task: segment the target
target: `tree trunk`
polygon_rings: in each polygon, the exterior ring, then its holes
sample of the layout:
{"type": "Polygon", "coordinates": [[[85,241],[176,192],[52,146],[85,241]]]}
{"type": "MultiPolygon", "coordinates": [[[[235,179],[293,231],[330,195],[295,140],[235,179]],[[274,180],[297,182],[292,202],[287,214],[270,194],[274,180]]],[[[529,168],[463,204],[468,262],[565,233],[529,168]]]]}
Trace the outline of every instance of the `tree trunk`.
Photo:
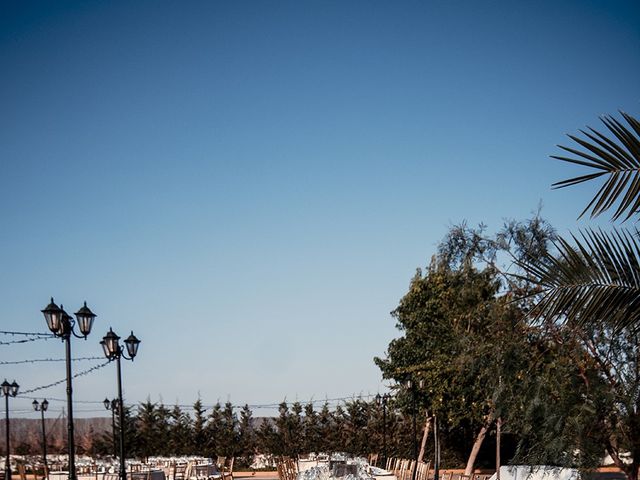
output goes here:
{"type": "Polygon", "coordinates": [[[427,441],[430,429],[431,423],[431,419],[432,418],[427,415],[423,432],[422,440],[419,454],[418,458],[418,462],[422,462],[423,460],[427,441]]]}
{"type": "Polygon", "coordinates": [[[464,475],[471,475],[473,471],[475,462],[481,446],[486,436],[491,421],[489,418],[486,423],[482,427],[479,432],[474,443],[465,468],[464,475]]]}

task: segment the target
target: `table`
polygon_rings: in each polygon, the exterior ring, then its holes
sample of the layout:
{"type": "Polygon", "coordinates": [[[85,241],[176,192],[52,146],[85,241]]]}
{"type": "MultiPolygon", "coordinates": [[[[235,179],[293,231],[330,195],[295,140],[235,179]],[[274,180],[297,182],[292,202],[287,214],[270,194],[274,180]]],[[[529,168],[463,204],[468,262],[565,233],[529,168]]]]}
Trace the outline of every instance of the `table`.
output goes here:
{"type": "Polygon", "coordinates": [[[166,480],[166,476],[164,471],[157,469],[158,470],[153,470],[138,472],[128,472],[127,475],[128,479],[135,480],[166,480]]]}
{"type": "MultiPolygon", "coordinates": [[[[151,471],[135,472],[127,472],[127,480],[166,480],[166,476],[164,470],[149,470],[151,471]]],[[[77,475],[77,480],[106,480],[110,477],[113,478],[117,478],[119,474],[99,473],[92,474],[87,474],[77,475]]],[[[54,472],[49,472],[49,480],[68,480],[68,472],[64,471],[58,471],[54,472]]]]}
{"type": "MultiPolygon", "coordinates": [[[[339,472],[345,475],[349,473],[354,474],[353,470],[358,465],[345,460],[333,460],[330,462],[305,459],[298,460],[298,473],[297,480],[320,480],[320,475],[315,478],[309,478],[317,476],[310,472],[305,475],[306,472],[317,467],[322,467],[329,470],[332,474],[327,478],[332,479],[343,478],[343,475],[333,476],[334,473],[339,472]],[[329,467],[329,463],[336,467],[332,471],[329,467]]],[[[376,480],[397,480],[397,477],[392,472],[379,468],[368,465],[364,465],[370,476],[376,480]]]]}

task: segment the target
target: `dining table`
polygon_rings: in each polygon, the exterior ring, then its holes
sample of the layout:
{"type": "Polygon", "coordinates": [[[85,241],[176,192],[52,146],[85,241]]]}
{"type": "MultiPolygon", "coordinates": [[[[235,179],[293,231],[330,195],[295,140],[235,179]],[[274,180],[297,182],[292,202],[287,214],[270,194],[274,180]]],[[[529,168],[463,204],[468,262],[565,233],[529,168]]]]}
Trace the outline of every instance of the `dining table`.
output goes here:
{"type": "Polygon", "coordinates": [[[160,469],[151,469],[151,470],[136,472],[132,472],[128,473],[128,477],[132,480],[166,480],[166,476],[164,470],[160,469]]]}
{"type": "Polygon", "coordinates": [[[339,456],[337,457],[332,457],[331,460],[301,459],[298,462],[298,471],[297,480],[336,480],[340,479],[359,480],[398,480],[394,473],[378,467],[371,466],[362,458],[347,458],[339,456]]]}

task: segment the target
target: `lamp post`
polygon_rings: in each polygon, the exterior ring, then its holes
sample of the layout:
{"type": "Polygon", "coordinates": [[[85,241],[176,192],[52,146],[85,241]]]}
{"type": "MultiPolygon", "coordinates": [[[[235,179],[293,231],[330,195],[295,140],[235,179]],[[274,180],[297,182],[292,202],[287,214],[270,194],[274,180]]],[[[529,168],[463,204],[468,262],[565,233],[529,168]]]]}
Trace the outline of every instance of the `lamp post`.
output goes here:
{"type": "Polygon", "coordinates": [[[6,379],[1,385],[2,389],[2,393],[5,397],[5,401],[6,421],[5,425],[6,435],[6,452],[5,475],[5,480],[11,480],[10,455],[10,434],[9,411],[9,396],[16,397],[20,386],[14,380],[10,385],[6,379]]]}
{"type": "Polygon", "coordinates": [[[415,386],[414,381],[410,379],[406,381],[405,385],[408,391],[410,392],[412,401],[412,409],[413,443],[413,457],[415,464],[412,474],[412,480],[416,480],[417,464],[418,451],[417,440],[417,429],[416,406],[416,397],[415,386]]]}
{"type": "Polygon", "coordinates": [[[434,429],[434,480],[439,480],[440,455],[440,439],[438,423],[436,414],[434,413],[433,417],[434,429]]]}
{"type": "Polygon", "coordinates": [[[378,406],[382,406],[383,414],[383,454],[384,462],[386,462],[381,464],[386,466],[387,454],[387,441],[386,443],[387,435],[387,430],[386,411],[387,403],[391,395],[385,393],[384,395],[379,395],[381,394],[376,395],[375,399],[378,406]]]}
{"type": "Polygon", "coordinates": [[[47,448],[44,413],[48,408],[49,402],[45,399],[40,403],[36,400],[33,401],[32,404],[35,411],[41,411],[42,437],[43,457],[44,471],[44,475],[45,479],[48,478],[47,450],[47,448]]]}
{"type": "Polygon", "coordinates": [[[106,409],[111,411],[112,415],[112,426],[113,452],[114,458],[117,457],[117,446],[116,433],[115,416],[118,409],[118,403],[116,399],[109,400],[106,397],[103,403],[106,409]]]}
{"type": "Polygon", "coordinates": [[[105,355],[110,361],[115,359],[117,366],[118,398],[118,402],[117,406],[119,415],[120,429],[120,480],[126,480],[125,453],[124,424],[124,412],[122,391],[121,368],[121,357],[133,361],[137,353],[140,341],[132,332],[124,341],[128,355],[125,355],[123,348],[119,343],[120,337],[110,328],[109,332],[104,336],[101,342],[105,355]]]}
{"type": "Polygon", "coordinates": [[[406,389],[410,392],[412,400],[412,407],[413,439],[413,448],[415,467],[412,474],[412,480],[416,480],[417,468],[418,456],[417,433],[417,407],[416,405],[417,389],[422,389],[424,386],[424,380],[420,379],[417,383],[410,378],[405,383],[406,389]]]}
{"type": "Polygon", "coordinates": [[[68,420],[67,424],[68,434],[67,442],[68,446],[69,469],[68,476],[69,480],[76,480],[75,454],[73,412],[72,391],[71,350],[70,340],[72,335],[78,338],[82,338],[86,339],[90,332],[96,315],[87,307],[86,303],[75,313],[76,321],[65,312],[61,304],[59,308],[51,297],[51,302],[42,312],[45,318],[48,327],[55,336],[61,338],[65,344],[66,376],[66,385],[68,420]],[[77,325],[81,335],[76,334],[74,327],[77,325]]]}

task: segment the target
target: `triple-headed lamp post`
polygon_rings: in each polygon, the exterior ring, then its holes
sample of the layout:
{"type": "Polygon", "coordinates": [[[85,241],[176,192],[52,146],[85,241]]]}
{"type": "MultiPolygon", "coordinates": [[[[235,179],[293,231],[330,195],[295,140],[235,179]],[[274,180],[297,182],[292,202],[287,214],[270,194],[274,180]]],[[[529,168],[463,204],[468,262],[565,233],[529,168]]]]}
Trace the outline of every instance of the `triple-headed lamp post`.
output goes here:
{"type": "Polygon", "coordinates": [[[118,402],[117,407],[119,416],[120,430],[120,480],[126,480],[125,452],[124,423],[124,414],[122,390],[121,369],[121,358],[128,360],[133,360],[137,354],[140,341],[132,332],[124,341],[128,355],[125,355],[123,347],[119,343],[120,337],[110,328],[109,332],[104,336],[101,342],[105,355],[110,360],[116,360],[117,368],[118,398],[118,402]]]}
{"type": "Polygon", "coordinates": [[[68,476],[69,480],[76,480],[75,455],[73,413],[72,391],[71,350],[70,340],[72,335],[78,338],[85,338],[90,334],[94,318],[97,316],[87,307],[86,303],[75,313],[76,321],[65,312],[61,304],[59,308],[51,297],[51,302],[42,312],[46,320],[49,329],[55,336],[61,338],[65,344],[67,409],[68,413],[68,445],[69,467],[68,476]],[[76,324],[80,332],[79,336],[75,331],[76,324]]]}
{"type": "Polygon", "coordinates": [[[9,396],[16,397],[20,386],[14,380],[11,384],[5,379],[1,385],[2,389],[2,393],[5,397],[5,402],[6,420],[5,424],[6,438],[6,451],[5,474],[5,480],[11,480],[10,455],[10,434],[9,411],[9,396]]]}
{"type": "Polygon", "coordinates": [[[44,413],[48,408],[49,402],[45,399],[40,403],[36,400],[33,401],[32,404],[35,411],[41,411],[42,435],[43,458],[44,470],[44,479],[48,478],[47,450],[47,448],[44,413]]]}

